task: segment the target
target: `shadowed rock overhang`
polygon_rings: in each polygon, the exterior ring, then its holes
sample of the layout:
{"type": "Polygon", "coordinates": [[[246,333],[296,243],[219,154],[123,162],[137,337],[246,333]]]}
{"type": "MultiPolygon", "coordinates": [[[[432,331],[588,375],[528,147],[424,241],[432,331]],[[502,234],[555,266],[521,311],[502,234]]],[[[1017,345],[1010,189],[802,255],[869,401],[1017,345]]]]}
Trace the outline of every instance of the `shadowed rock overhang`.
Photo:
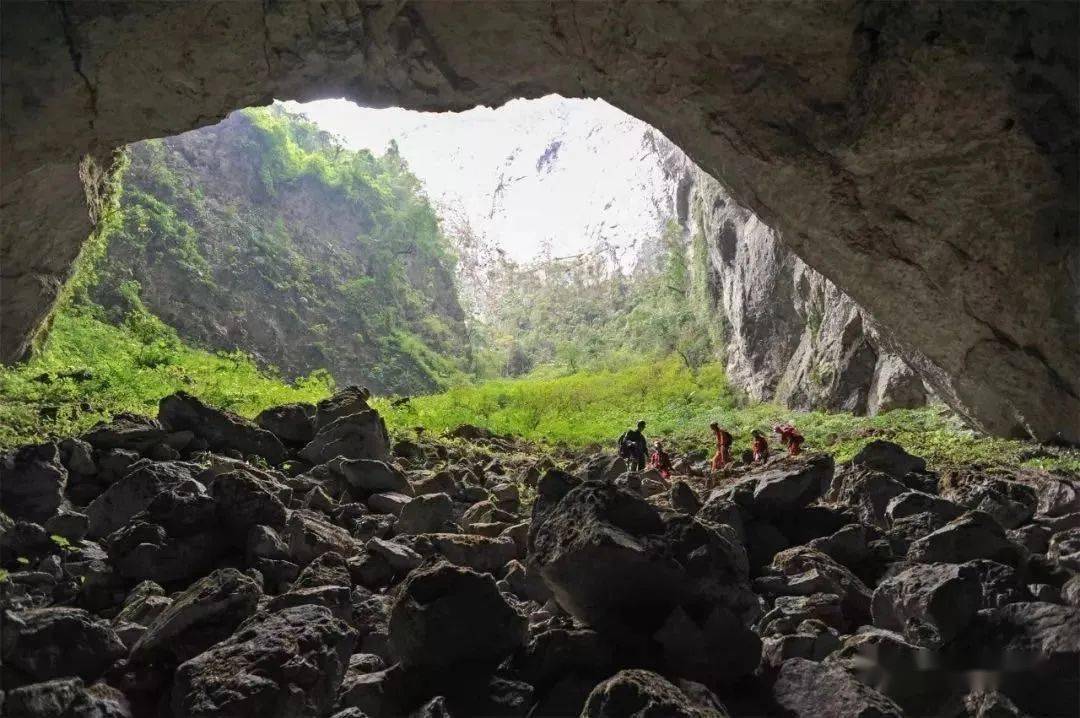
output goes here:
{"type": "Polygon", "coordinates": [[[878,321],[884,337],[971,423],[987,432],[1080,442],[1080,237],[1078,233],[1078,6],[1073,2],[903,3],[766,3],[747,1],[688,3],[139,3],[3,3],[3,151],[0,345],[4,361],[15,361],[28,352],[101,211],[112,151],[123,144],[214,123],[233,109],[281,100],[344,96],[366,105],[450,111],[547,94],[602,98],[660,129],[775,229],[792,251],[850,295],[878,321]]]}

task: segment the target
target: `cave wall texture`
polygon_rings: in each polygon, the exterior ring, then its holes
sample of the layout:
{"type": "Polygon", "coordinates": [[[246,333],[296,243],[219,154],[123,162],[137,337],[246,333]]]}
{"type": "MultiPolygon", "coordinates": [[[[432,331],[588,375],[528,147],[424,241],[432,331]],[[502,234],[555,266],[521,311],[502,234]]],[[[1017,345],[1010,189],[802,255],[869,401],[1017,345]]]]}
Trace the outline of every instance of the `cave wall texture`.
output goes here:
{"type": "Polygon", "coordinates": [[[353,2],[3,3],[2,32],[2,359],[24,356],[102,207],[101,188],[114,148],[143,138],[165,136],[217,121],[233,109],[272,101],[344,96],[366,105],[451,111],[555,92],[568,97],[600,97],[660,129],[782,236],[785,245],[874,316],[883,337],[927,379],[936,393],[976,426],[990,432],[1080,442],[1080,250],[1078,246],[1078,5],[1073,2],[734,2],[624,3],[361,3],[353,2]]]}

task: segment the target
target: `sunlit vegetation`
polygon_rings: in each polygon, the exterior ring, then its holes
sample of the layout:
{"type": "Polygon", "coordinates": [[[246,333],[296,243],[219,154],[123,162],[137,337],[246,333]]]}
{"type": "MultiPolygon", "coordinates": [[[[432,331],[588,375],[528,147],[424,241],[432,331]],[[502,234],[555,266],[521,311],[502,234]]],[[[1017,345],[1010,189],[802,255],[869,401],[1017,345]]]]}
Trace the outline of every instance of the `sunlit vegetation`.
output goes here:
{"type": "Polygon", "coordinates": [[[687,368],[695,368],[715,359],[721,346],[721,327],[707,290],[707,257],[702,236],[684,237],[679,224],[672,222],[642,255],[649,258],[627,268],[619,262],[614,248],[602,246],[571,257],[556,257],[548,250],[534,262],[520,263],[511,260],[482,237],[475,236],[467,224],[451,227],[450,235],[460,254],[463,293],[474,314],[472,325],[476,374],[482,378],[524,375],[537,370],[578,371],[620,367],[677,355],[687,368]]]}
{"type": "Polygon", "coordinates": [[[417,426],[438,432],[466,423],[546,443],[558,443],[570,446],[613,445],[616,438],[639,418],[648,421],[647,436],[666,439],[679,451],[709,448],[711,439],[707,424],[715,420],[736,435],[736,449],[748,448],[750,432],[756,428],[767,432],[775,422],[792,421],[807,438],[807,449],[829,451],[840,461],[849,460],[867,443],[875,438],[894,441],[940,468],[977,462],[992,468],[1026,466],[1080,470],[1080,452],[1036,446],[1027,442],[982,437],[966,429],[941,405],[914,410],[898,410],[870,418],[820,412],[794,412],[772,404],[747,404],[727,386],[722,368],[714,363],[689,370],[678,355],[656,362],[645,362],[615,370],[584,371],[558,376],[533,375],[526,378],[493,380],[470,386],[461,386],[440,394],[412,398],[408,403],[394,407],[389,400],[379,404],[390,425],[401,431],[417,426]]]}
{"type": "Polygon", "coordinates": [[[108,322],[91,307],[68,307],[58,313],[45,345],[33,360],[14,368],[0,368],[0,448],[76,434],[122,411],[154,416],[161,397],[183,388],[210,403],[250,417],[267,406],[298,401],[315,401],[330,394],[332,382],[327,372],[316,372],[291,384],[257,366],[251,358],[239,352],[215,353],[190,347],[179,339],[175,331],[137,305],[118,326],[108,322]]]}
{"type": "Polygon", "coordinates": [[[468,343],[453,291],[454,256],[420,184],[393,144],[381,155],[347,149],[312,123],[277,106],[240,111],[221,126],[174,138],[142,142],[131,147],[119,197],[101,254],[94,263],[87,296],[106,309],[107,317],[117,322],[132,308],[121,286],[138,281],[142,301],[186,339],[200,346],[226,350],[247,349],[294,376],[322,367],[386,390],[431,390],[463,380],[469,370],[468,343]],[[280,352],[280,342],[267,337],[269,325],[289,338],[298,351],[280,352]],[[206,315],[230,317],[232,334],[213,329],[206,315]],[[233,336],[262,336],[246,346],[233,336]],[[457,326],[448,325],[447,315],[457,317],[457,326]]]}

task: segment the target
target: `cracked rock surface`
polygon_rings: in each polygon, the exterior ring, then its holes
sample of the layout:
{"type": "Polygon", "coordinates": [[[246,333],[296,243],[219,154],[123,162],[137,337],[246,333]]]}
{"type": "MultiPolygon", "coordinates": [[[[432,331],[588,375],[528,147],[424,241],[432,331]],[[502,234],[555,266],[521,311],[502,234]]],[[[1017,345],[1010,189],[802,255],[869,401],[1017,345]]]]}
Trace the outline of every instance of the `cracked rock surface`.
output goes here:
{"type": "Polygon", "coordinates": [[[783,7],[744,0],[716,5],[569,3],[282,3],[56,4],[9,2],[3,6],[3,248],[3,360],[24,356],[68,275],[76,254],[105,207],[112,150],[134,140],[169,135],[216,121],[232,110],[271,100],[347,96],[362,103],[428,110],[455,110],[555,92],[569,97],[598,96],[656,126],[779,235],[787,247],[853,299],[883,329],[881,336],[971,423],[992,432],[1080,442],[1080,243],[1078,239],[1078,7],[1071,3],[794,3],[783,7]]]}

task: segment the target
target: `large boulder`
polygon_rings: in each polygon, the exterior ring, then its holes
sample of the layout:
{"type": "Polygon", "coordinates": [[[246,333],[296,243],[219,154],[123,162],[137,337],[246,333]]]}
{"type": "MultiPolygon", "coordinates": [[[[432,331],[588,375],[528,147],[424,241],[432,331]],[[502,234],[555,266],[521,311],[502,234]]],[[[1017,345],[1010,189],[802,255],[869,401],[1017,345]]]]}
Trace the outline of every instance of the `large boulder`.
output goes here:
{"type": "Polygon", "coordinates": [[[68,477],[67,468],[61,463],[57,445],[52,443],[25,446],[0,458],[0,483],[4,489],[0,493],[0,508],[12,518],[39,523],[43,523],[56,513],[63,499],[68,477]]]}
{"type": "Polygon", "coordinates": [[[912,562],[931,563],[959,563],[979,559],[997,560],[1006,563],[1015,563],[1020,549],[1008,540],[1003,529],[987,514],[980,512],[969,512],[950,522],[941,528],[913,542],[908,550],[907,559],[912,562]]]}
{"type": "Polygon", "coordinates": [[[265,409],[255,417],[255,423],[260,427],[272,433],[285,444],[294,445],[304,445],[314,437],[315,414],[316,406],[305,403],[297,403],[276,406],[265,409]]]}
{"type": "Polygon", "coordinates": [[[792,658],[783,663],[773,686],[773,696],[775,701],[786,714],[802,718],[901,718],[904,714],[900,707],[884,695],[861,683],[839,666],[815,662],[801,658],[792,658]]]}
{"type": "Polygon", "coordinates": [[[779,511],[794,511],[804,508],[817,499],[828,487],[833,477],[834,463],[830,454],[814,454],[797,458],[785,457],[769,464],[767,468],[751,473],[748,477],[754,478],[753,497],[753,507],[755,512],[769,513],[779,511]]]}
{"type": "Polygon", "coordinates": [[[180,535],[172,535],[161,525],[140,520],[133,520],[108,536],[106,543],[109,557],[119,574],[125,578],[135,580],[148,580],[165,583],[192,579],[209,571],[229,547],[227,537],[215,530],[206,530],[180,535]]]}
{"type": "Polygon", "coordinates": [[[536,564],[559,604],[572,615],[598,630],[618,633],[631,625],[651,633],[660,627],[667,616],[694,588],[694,581],[674,559],[665,537],[665,525],[656,509],[637,495],[606,482],[590,481],[570,490],[552,509],[534,507],[532,544],[529,559],[536,564]]]}
{"type": "Polygon", "coordinates": [[[363,552],[363,545],[351,536],[348,531],[332,523],[319,513],[306,510],[295,510],[290,515],[283,536],[288,546],[291,560],[299,565],[304,566],[327,551],[334,551],[346,558],[363,552]]]}
{"type": "Polygon", "coordinates": [[[366,459],[383,461],[388,458],[390,442],[384,421],[374,409],[364,409],[356,413],[342,416],[325,424],[321,418],[317,422],[317,432],[310,442],[299,452],[300,457],[312,464],[325,463],[340,456],[346,459],[366,459]]]}
{"type": "Polygon", "coordinates": [[[941,496],[974,511],[981,511],[989,515],[1005,529],[1017,528],[1030,520],[1038,507],[1038,497],[1036,491],[1030,486],[1019,482],[975,472],[958,470],[946,473],[940,483],[941,496]]]}
{"type": "Polygon", "coordinates": [[[332,396],[319,401],[316,407],[315,420],[315,430],[319,431],[340,418],[353,415],[369,409],[368,401],[371,397],[371,393],[367,388],[354,385],[350,385],[337,390],[332,396]]]}
{"type": "Polygon", "coordinates": [[[385,492],[392,492],[412,496],[413,489],[406,477],[397,467],[380,460],[368,459],[353,459],[339,462],[337,469],[345,479],[351,494],[359,500],[364,499],[373,494],[385,492]]]}
{"type": "Polygon", "coordinates": [[[201,652],[230,635],[241,622],[253,613],[262,594],[261,586],[249,576],[231,568],[217,570],[191,585],[171,602],[150,624],[144,634],[132,648],[131,657],[137,661],[147,661],[164,655],[182,661],[201,652]]]}
{"type": "Polygon", "coordinates": [[[220,525],[235,537],[246,538],[251,529],[257,525],[264,525],[276,529],[284,528],[287,518],[287,512],[284,504],[265,482],[246,471],[231,471],[216,477],[211,488],[211,494],[216,503],[216,514],[220,525]]]}
{"type": "Polygon", "coordinates": [[[898,444],[882,440],[874,440],[861,449],[852,460],[853,465],[871,469],[885,473],[895,478],[900,479],[913,472],[920,473],[926,470],[926,460],[909,454],[898,444]]]}
{"type": "Polygon", "coordinates": [[[981,589],[978,574],[973,568],[951,564],[917,564],[880,583],[873,594],[872,605],[873,621],[876,626],[901,632],[913,644],[935,648],[949,642],[963,631],[980,607],[981,589]]]}
{"type": "Polygon", "coordinates": [[[458,670],[468,666],[486,666],[490,669],[523,644],[525,637],[525,620],[504,600],[491,576],[440,561],[429,567],[413,571],[399,588],[390,613],[390,651],[405,666],[458,670]]]}
{"type": "Polygon", "coordinates": [[[440,532],[453,516],[453,503],[450,497],[446,493],[422,494],[416,497],[403,507],[395,527],[396,532],[400,534],[422,534],[440,532]]]}
{"type": "Polygon", "coordinates": [[[719,684],[754,670],[760,654],[760,642],[746,626],[758,615],[759,602],[749,588],[747,556],[731,530],[680,513],[663,520],[655,508],[639,496],[608,482],[593,481],[569,490],[553,509],[541,507],[539,527],[534,507],[534,534],[529,557],[563,609],[628,651],[643,651],[688,676],[719,684]]]}
{"type": "Polygon", "coordinates": [[[133,451],[140,454],[161,443],[169,433],[159,421],[143,416],[123,412],[113,417],[111,422],[96,425],[83,435],[84,440],[99,451],[118,450],[133,451]]]}
{"type": "Polygon", "coordinates": [[[128,701],[123,693],[103,682],[88,686],[79,678],[65,678],[31,684],[9,690],[4,697],[3,707],[6,715],[23,718],[133,718],[134,714],[128,701]]]}
{"type": "Polygon", "coordinates": [[[956,518],[965,512],[964,507],[946,499],[927,493],[919,491],[910,491],[893,497],[886,506],[885,513],[890,525],[895,522],[906,517],[922,513],[931,513],[946,522],[956,518]]]}
{"type": "Polygon", "coordinates": [[[2,657],[5,663],[39,681],[74,676],[88,680],[96,679],[112,666],[114,662],[126,654],[126,649],[107,620],[99,619],[82,609],[66,607],[50,607],[17,612],[6,612],[3,621],[2,657]]]}
{"type": "Polygon", "coordinates": [[[717,699],[707,691],[695,690],[691,696],[660,675],[646,670],[630,669],[621,671],[596,686],[590,694],[581,713],[581,718],[621,718],[627,716],[678,718],[726,718],[727,713],[717,699]]]}
{"type": "Polygon", "coordinates": [[[235,414],[208,406],[197,398],[182,390],[159,401],[158,420],[173,431],[187,430],[206,441],[210,448],[218,451],[233,450],[238,451],[245,456],[256,455],[275,465],[285,460],[285,450],[281,442],[275,435],[235,414]]]}
{"type": "Polygon", "coordinates": [[[806,546],[798,546],[777,553],[770,568],[774,574],[757,580],[756,584],[769,592],[784,595],[810,595],[818,593],[834,594],[840,597],[843,614],[851,625],[861,625],[870,614],[871,592],[867,587],[852,571],[838,563],[822,552],[806,546]]]}
{"type": "Polygon", "coordinates": [[[494,538],[470,534],[437,533],[426,536],[437,553],[451,563],[461,566],[465,566],[481,572],[496,573],[517,556],[517,545],[509,536],[501,536],[494,538]]]}
{"type": "Polygon", "coordinates": [[[224,716],[263,716],[285,718],[302,715],[325,715],[332,707],[351,655],[356,634],[347,624],[333,617],[325,606],[299,605],[254,618],[225,640],[179,666],[172,687],[172,713],[177,718],[224,716]]]}
{"type": "Polygon", "coordinates": [[[950,645],[949,658],[956,670],[994,671],[998,678],[998,689],[1010,698],[1025,713],[1036,715],[1080,715],[1080,608],[1040,602],[1020,602],[978,612],[965,632],[950,645]],[[1002,666],[1010,666],[1013,670],[1002,670],[1002,666]]]}
{"type": "Polygon", "coordinates": [[[159,494],[168,489],[198,493],[204,492],[204,487],[195,479],[203,468],[196,464],[177,461],[166,461],[160,462],[143,461],[135,463],[123,478],[113,484],[87,506],[86,513],[89,519],[89,537],[100,538],[111,533],[148,506],[159,494]]]}
{"type": "Polygon", "coordinates": [[[860,522],[882,528],[886,528],[885,516],[888,505],[894,498],[910,490],[905,484],[887,473],[874,469],[858,466],[849,466],[836,474],[825,497],[831,503],[852,507],[855,511],[860,522]]]}

